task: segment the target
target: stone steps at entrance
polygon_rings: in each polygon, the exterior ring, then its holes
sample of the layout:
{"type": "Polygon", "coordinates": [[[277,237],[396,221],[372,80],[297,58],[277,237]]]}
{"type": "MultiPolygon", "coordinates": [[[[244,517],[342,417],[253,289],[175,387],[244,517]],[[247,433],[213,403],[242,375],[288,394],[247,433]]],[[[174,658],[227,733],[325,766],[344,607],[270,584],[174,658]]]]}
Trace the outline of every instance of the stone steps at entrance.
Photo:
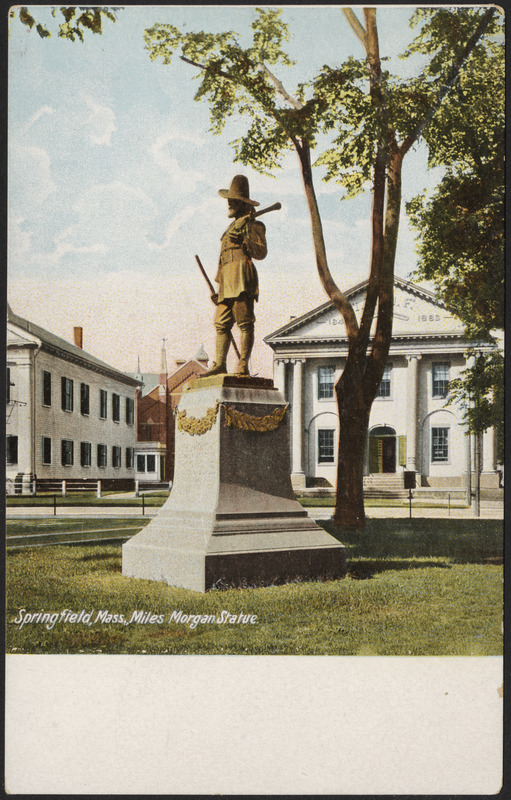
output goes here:
{"type": "Polygon", "coordinates": [[[408,490],[406,490],[402,487],[364,487],[364,495],[369,497],[379,495],[391,495],[408,494],[408,490]]]}
{"type": "Polygon", "coordinates": [[[364,489],[403,489],[404,481],[403,473],[396,474],[382,473],[374,474],[364,476],[364,489]]]}

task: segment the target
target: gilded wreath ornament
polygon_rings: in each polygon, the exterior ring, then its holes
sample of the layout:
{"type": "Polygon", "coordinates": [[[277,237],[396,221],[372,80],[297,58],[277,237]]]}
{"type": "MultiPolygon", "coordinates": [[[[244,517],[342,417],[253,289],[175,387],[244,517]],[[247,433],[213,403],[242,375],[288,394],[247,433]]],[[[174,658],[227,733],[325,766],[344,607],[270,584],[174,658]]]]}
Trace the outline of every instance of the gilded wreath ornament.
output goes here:
{"type": "Polygon", "coordinates": [[[216,422],[219,408],[223,408],[225,416],[225,424],[236,429],[261,433],[269,432],[277,429],[282,422],[289,405],[278,407],[268,414],[263,416],[255,416],[217,402],[214,407],[209,408],[203,418],[188,417],[185,410],[177,412],[177,428],[191,435],[202,435],[209,431],[216,422]]]}

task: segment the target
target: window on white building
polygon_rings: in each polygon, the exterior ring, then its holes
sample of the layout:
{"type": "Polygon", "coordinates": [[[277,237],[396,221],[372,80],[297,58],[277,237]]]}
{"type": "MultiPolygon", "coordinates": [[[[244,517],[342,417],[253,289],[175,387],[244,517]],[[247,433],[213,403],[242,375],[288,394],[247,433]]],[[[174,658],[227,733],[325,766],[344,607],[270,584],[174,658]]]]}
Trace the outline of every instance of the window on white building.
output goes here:
{"type": "Polygon", "coordinates": [[[385,367],[382,379],[378,388],[376,395],[377,398],[390,398],[391,394],[391,371],[392,365],[388,364],[385,367]]]}
{"type": "Polygon", "coordinates": [[[147,472],[155,472],[156,468],[156,459],[155,455],[147,455],[147,472]]]}
{"type": "Polygon", "coordinates": [[[120,398],[118,394],[112,393],[112,417],[114,422],[120,422],[120,398]]]}
{"type": "Polygon", "coordinates": [[[334,463],[334,429],[320,429],[318,432],[318,463],[334,463]]]}
{"type": "Polygon", "coordinates": [[[107,391],[100,388],[99,401],[99,415],[101,419],[107,419],[107,391]]]}
{"type": "Polygon", "coordinates": [[[18,437],[13,435],[8,435],[6,438],[6,463],[10,465],[17,464],[18,462],[18,437]]]}
{"type": "Polygon", "coordinates": [[[449,429],[446,427],[433,427],[431,433],[431,462],[447,462],[449,459],[449,429]]]}
{"type": "Polygon", "coordinates": [[[126,424],[130,425],[134,425],[134,400],[131,398],[126,398],[126,424]]]}
{"type": "Polygon", "coordinates": [[[112,449],[112,463],[113,467],[117,468],[121,467],[121,447],[119,446],[113,446],[112,449]]]}
{"type": "Polygon", "coordinates": [[[107,448],[106,444],[97,444],[97,466],[103,468],[107,466],[107,448]]]}
{"type": "Polygon", "coordinates": [[[80,448],[81,464],[82,467],[91,467],[91,443],[87,442],[81,442],[80,448]]]}
{"type": "Polygon", "coordinates": [[[334,388],[334,366],[320,366],[318,369],[318,399],[326,399],[333,398],[334,388]]]}
{"type": "Polygon", "coordinates": [[[81,414],[89,416],[90,410],[90,390],[89,385],[82,383],[80,385],[80,392],[81,414]]]}
{"type": "Polygon", "coordinates": [[[71,440],[61,440],[61,462],[63,466],[72,466],[74,462],[74,442],[71,440]]]}
{"type": "Polygon", "coordinates": [[[137,472],[144,472],[146,471],[145,464],[145,456],[143,455],[137,455],[137,472]]]}
{"type": "Polygon", "coordinates": [[[437,362],[432,364],[432,397],[446,397],[448,393],[449,376],[450,366],[449,362],[437,362]]]}
{"type": "Polygon", "coordinates": [[[125,452],[126,466],[128,468],[133,468],[134,462],[134,449],[131,447],[127,447],[125,452]]]}
{"type": "Polygon", "coordinates": [[[52,443],[50,437],[41,437],[42,455],[42,463],[49,466],[52,462],[52,443]]]}
{"type": "Polygon", "coordinates": [[[52,402],[52,378],[51,373],[47,371],[42,371],[42,401],[44,406],[51,406],[52,402]]]}
{"type": "Polygon", "coordinates": [[[69,412],[73,411],[73,380],[66,377],[62,377],[61,382],[61,405],[62,409],[69,412]]]}

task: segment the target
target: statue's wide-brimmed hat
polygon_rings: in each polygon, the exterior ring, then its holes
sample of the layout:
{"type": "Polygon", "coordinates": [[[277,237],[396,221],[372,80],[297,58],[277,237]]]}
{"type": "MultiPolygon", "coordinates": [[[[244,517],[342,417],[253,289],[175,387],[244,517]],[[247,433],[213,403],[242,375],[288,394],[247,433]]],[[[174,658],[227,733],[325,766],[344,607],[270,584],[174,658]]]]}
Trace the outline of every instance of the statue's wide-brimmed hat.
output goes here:
{"type": "Polygon", "coordinates": [[[229,189],[223,189],[219,190],[219,194],[224,198],[237,200],[257,207],[260,203],[249,198],[249,185],[248,178],[243,175],[236,175],[232,180],[231,185],[229,189]]]}

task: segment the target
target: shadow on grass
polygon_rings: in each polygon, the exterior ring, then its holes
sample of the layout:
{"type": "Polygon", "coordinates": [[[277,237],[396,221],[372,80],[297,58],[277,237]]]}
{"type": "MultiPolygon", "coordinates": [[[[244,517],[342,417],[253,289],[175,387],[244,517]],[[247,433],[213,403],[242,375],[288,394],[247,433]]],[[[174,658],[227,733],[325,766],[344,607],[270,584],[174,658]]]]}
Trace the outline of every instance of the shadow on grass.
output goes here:
{"type": "Polygon", "coordinates": [[[117,561],[119,558],[120,552],[107,552],[99,553],[95,552],[97,553],[93,553],[81,556],[79,560],[82,561],[106,561],[110,560],[117,561]]]}
{"type": "Polygon", "coordinates": [[[442,559],[448,564],[477,564],[502,563],[503,555],[503,522],[498,520],[456,520],[435,518],[410,520],[392,519],[368,519],[363,531],[357,531],[335,528],[332,519],[319,523],[330,534],[345,545],[348,565],[360,559],[372,560],[381,564],[381,569],[387,569],[395,561],[408,562],[420,559],[414,566],[430,566],[424,559],[442,559]]]}

